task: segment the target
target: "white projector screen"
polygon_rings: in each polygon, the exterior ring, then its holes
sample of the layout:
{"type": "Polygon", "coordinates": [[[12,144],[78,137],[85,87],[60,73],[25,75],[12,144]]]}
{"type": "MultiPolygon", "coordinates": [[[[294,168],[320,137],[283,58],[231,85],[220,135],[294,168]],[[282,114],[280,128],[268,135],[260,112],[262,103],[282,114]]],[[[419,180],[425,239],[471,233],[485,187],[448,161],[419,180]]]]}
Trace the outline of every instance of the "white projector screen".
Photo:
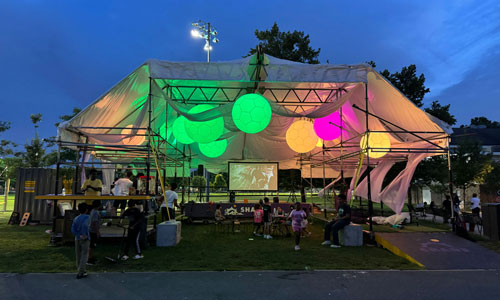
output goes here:
{"type": "Polygon", "coordinates": [[[278,163],[276,162],[267,163],[247,162],[229,162],[229,190],[236,191],[278,191],[278,163]]]}

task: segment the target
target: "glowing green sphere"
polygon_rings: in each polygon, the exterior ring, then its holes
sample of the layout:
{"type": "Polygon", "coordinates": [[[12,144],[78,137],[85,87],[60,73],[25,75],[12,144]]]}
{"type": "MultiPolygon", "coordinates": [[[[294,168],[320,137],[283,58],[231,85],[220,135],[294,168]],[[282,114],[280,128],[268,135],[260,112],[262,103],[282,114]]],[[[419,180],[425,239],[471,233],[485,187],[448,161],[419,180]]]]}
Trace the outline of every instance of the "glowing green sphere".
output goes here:
{"type": "Polygon", "coordinates": [[[266,98],[259,94],[245,94],[237,99],[237,100],[234,104],[232,111],[232,115],[233,121],[237,127],[237,128],[246,133],[253,134],[257,133],[265,129],[270,122],[272,113],[270,105],[266,98]]]}
{"type": "Polygon", "coordinates": [[[180,116],[174,121],[173,126],[173,134],[177,141],[183,144],[190,144],[194,142],[189,136],[186,131],[185,128],[185,122],[187,122],[187,120],[184,116],[180,116]]]}
{"type": "MultiPolygon", "coordinates": [[[[189,137],[196,142],[206,144],[214,141],[222,135],[224,128],[224,121],[222,117],[217,118],[212,120],[206,121],[191,121],[186,119],[184,122],[185,129],[189,137]]],[[[205,104],[200,104],[190,109],[188,113],[193,114],[198,113],[209,110],[215,107],[211,105],[205,104]]]]}
{"type": "Polygon", "coordinates": [[[199,144],[199,148],[201,153],[205,156],[211,158],[215,158],[221,156],[225,151],[227,147],[227,140],[219,140],[221,141],[216,141],[209,143],[203,144],[199,144]]]}

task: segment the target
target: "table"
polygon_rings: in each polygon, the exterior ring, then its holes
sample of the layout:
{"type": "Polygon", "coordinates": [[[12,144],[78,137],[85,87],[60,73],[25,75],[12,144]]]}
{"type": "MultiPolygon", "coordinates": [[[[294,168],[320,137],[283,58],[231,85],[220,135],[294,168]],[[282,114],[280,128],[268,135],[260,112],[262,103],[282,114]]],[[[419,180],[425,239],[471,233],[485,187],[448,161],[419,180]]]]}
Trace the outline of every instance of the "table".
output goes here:
{"type": "Polygon", "coordinates": [[[51,244],[55,243],[56,226],[57,214],[57,202],[63,200],[68,200],[73,201],[73,209],[76,209],[76,201],[97,200],[148,200],[153,196],[149,195],[123,196],[106,195],[102,196],[92,195],[94,196],[86,195],[38,195],[33,199],[38,200],[53,200],[54,202],[53,222],[52,227],[51,244]]]}

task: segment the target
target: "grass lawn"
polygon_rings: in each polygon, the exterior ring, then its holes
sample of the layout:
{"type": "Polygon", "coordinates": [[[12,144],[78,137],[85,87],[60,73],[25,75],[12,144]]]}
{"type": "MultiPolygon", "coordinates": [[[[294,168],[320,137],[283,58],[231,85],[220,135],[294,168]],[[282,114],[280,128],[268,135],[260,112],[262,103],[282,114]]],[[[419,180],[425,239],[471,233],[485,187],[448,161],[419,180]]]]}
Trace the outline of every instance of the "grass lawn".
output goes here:
{"type": "MultiPolygon", "coordinates": [[[[320,246],[322,239],[322,227],[319,222],[310,226],[313,235],[301,241],[302,250],[297,252],[293,250],[294,243],[292,238],[266,240],[259,238],[250,241],[251,233],[215,233],[212,225],[183,225],[182,232],[183,239],[178,246],[166,248],[150,247],[144,251],[145,258],[137,261],[131,260],[114,264],[104,261],[104,256],[117,257],[118,244],[109,243],[99,246],[96,253],[100,263],[89,268],[90,272],[97,271],[103,272],[120,271],[167,271],[190,270],[272,270],[337,269],[419,269],[419,267],[380,248],[366,246],[335,249],[320,246]]],[[[23,227],[6,225],[9,214],[0,212],[0,272],[75,272],[74,246],[48,247],[49,236],[44,232],[49,226],[29,226],[23,227]]]]}

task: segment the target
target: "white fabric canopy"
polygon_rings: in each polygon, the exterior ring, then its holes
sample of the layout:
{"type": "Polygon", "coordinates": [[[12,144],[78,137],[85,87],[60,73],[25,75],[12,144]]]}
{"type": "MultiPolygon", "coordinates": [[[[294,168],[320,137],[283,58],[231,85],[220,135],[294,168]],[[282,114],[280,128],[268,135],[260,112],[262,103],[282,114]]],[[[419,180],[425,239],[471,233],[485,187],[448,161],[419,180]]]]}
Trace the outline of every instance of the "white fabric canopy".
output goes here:
{"type": "MultiPolygon", "coordinates": [[[[366,114],[352,106],[366,109],[365,100],[368,95],[368,111],[381,118],[369,116],[369,131],[401,131],[390,134],[391,148],[434,147],[429,143],[423,142],[419,137],[402,131],[392,123],[408,131],[420,131],[419,136],[431,140],[442,147],[447,147],[446,133],[449,129],[443,122],[427,114],[412,103],[369,65],[311,65],[287,61],[264,55],[263,67],[258,74],[260,81],[256,82],[256,56],[225,62],[177,62],[149,60],[142,65],[69,121],[61,124],[58,129],[58,136],[61,141],[102,145],[143,145],[148,142],[145,134],[149,121],[149,110],[151,109],[151,128],[178,149],[190,149],[196,162],[202,164],[213,170],[226,170],[228,160],[279,161],[281,169],[302,168],[304,177],[311,177],[310,165],[300,163],[297,153],[288,147],[285,137],[288,127],[299,118],[317,119],[341,110],[345,126],[344,139],[352,138],[349,151],[359,151],[359,135],[366,131],[366,114]],[[206,157],[201,154],[196,144],[184,145],[176,141],[172,133],[172,122],[181,115],[192,121],[205,121],[220,117],[224,119],[224,133],[219,139],[227,139],[228,147],[223,155],[215,159],[206,157]],[[271,122],[266,129],[256,134],[249,134],[239,131],[232,120],[231,114],[234,98],[250,92],[260,93],[270,102],[273,114],[271,122]],[[197,102],[217,103],[216,108],[197,114],[187,113],[197,102]],[[342,90],[341,94],[331,93],[336,89],[342,90]],[[151,108],[147,105],[151,96],[151,108]],[[297,105],[298,101],[309,105],[297,105]],[[316,91],[307,93],[311,88],[316,91]]],[[[381,159],[370,159],[371,163],[376,164],[386,158],[405,160],[409,154],[390,152],[381,159]]],[[[338,164],[328,163],[326,167],[326,177],[337,178],[340,171],[338,164]]],[[[338,157],[341,151],[325,151],[323,161],[338,157]]],[[[323,167],[312,168],[313,177],[323,177],[323,167]]],[[[354,167],[346,165],[343,169],[346,176],[354,174],[354,167]]],[[[318,147],[304,156],[309,157],[321,152],[322,148],[318,147]]],[[[325,147],[336,145],[339,141],[325,141],[325,147]]],[[[167,151],[170,156],[179,157],[179,153],[167,151]]],[[[430,153],[422,156],[434,155],[430,153]]]]}

